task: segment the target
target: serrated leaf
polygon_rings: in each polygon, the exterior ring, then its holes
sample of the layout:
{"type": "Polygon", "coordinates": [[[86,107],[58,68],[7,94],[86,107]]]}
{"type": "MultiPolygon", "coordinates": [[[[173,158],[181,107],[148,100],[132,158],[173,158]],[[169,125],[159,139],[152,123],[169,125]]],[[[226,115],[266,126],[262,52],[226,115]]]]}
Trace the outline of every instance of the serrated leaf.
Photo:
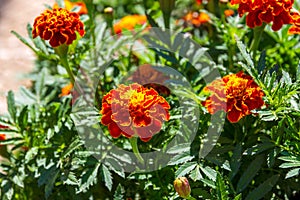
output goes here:
{"type": "Polygon", "coordinates": [[[261,53],[258,63],[257,70],[258,70],[258,74],[261,75],[263,72],[265,68],[266,58],[265,60],[266,56],[266,52],[264,49],[261,53]]]}
{"type": "Polygon", "coordinates": [[[117,174],[123,178],[125,178],[125,174],[122,164],[115,159],[114,158],[106,157],[105,161],[109,168],[110,169],[112,170],[117,174]]]}
{"type": "Polygon", "coordinates": [[[227,200],[229,199],[227,189],[226,191],[226,186],[224,181],[219,173],[217,175],[216,183],[217,195],[217,199],[220,200],[227,200]]]}
{"type": "Polygon", "coordinates": [[[211,180],[215,182],[216,180],[217,172],[215,170],[208,166],[204,167],[200,166],[201,171],[211,180]]]}
{"type": "Polygon", "coordinates": [[[300,164],[300,158],[299,157],[291,156],[282,156],[277,159],[279,159],[284,161],[293,162],[297,162],[298,163],[299,162],[300,164]]]}
{"type": "Polygon", "coordinates": [[[296,168],[291,170],[286,174],[285,179],[287,179],[295,176],[299,176],[300,174],[300,168],[296,168]]]}
{"type": "Polygon", "coordinates": [[[191,172],[189,177],[194,181],[197,181],[203,178],[203,176],[202,176],[200,171],[200,167],[197,165],[195,169],[191,172]]]}
{"type": "Polygon", "coordinates": [[[281,175],[273,175],[272,177],[268,179],[248,194],[245,200],[257,200],[263,198],[274,186],[277,182],[280,176],[281,175]]]}
{"type": "Polygon", "coordinates": [[[33,47],[32,46],[28,41],[29,40],[27,40],[21,36],[21,35],[14,31],[11,31],[11,33],[17,37],[21,42],[27,46],[34,52],[37,54],[37,52],[35,48],[33,47]]]}
{"type": "Polygon", "coordinates": [[[179,154],[177,155],[172,158],[168,163],[168,165],[175,165],[180,164],[191,160],[195,157],[193,156],[192,156],[188,153],[190,152],[185,152],[181,154],[179,154]]]}
{"type": "Polygon", "coordinates": [[[211,180],[205,179],[201,179],[201,181],[210,187],[214,189],[216,188],[215,182],[211,180]]]}
{"type": "Polygon", "coordinates": [[[77,149],[82,145],[82,141],[78,138],[76,138],[69,146],[67,150],[62,154],[62,158],[64,158],[71,154],[71,153],[77,149]]]}
{"type": "Polygon", "coordinates": [[[110,191],[111,191],[113,182],[112,179],[111,173],[110,172],[106,166],[104,165],[102,165],[102,173],[105,184],[105,185],[109,190],[110,191]]]}
{"type": "Polygon", "coordinates": [[[238,193],[242,192],[245,189],[255,176],[258,171],[259,171],[261,166],[264,161],[264,155],[259,155],[254,159],[243,173],[237,184],[237,189],[236,189],[238,193]]]}
{"type": "Polygon", "coordinates": [[[101,165],[100,163],[97,163],[94,168],[91,168],[85,171],[81,178],[79,190],[82,191],[86,191],[86,189],[90,189],[88,188],[97,182],[97,180],[98,170],[101,165]]]}
{"type": "Polygon", "coordinates": [[[276,146],[275,145],[274,143],[266,142],[268,143],[263,143],[255,145],[252,147],[247,149],[243,154],[244,155],[252,155],[252,156],[260,153],[267,150],[272,148],[276,146]]]}
{"type": "Polygon", "coordinates": [[[235,196],[234,200],[242,200],[242,194],[241,193],[239,194],[236,196],[235,196]]]}
{"type": "Polygon", "coordinates": [[[184,176],[194,169],[197,165],[197,163],[195,162],[188,162],[180,166],[176,172],[175,171],[175,176],[178,177],[182,177],[184,176]]]}
{"type": "Polygon", "coordinates": [[[300,167],[300,163],[284,163],[279,166],[281,168],[287,168],[296,167],[300,167]]]}
{"type": "Polygon", "coordinates": [[[117,188],[114,194],[114,200],[123,200],[124,199],[124,195],[125,191],[121,184],[120,183],[117,187],[117,188]]]}

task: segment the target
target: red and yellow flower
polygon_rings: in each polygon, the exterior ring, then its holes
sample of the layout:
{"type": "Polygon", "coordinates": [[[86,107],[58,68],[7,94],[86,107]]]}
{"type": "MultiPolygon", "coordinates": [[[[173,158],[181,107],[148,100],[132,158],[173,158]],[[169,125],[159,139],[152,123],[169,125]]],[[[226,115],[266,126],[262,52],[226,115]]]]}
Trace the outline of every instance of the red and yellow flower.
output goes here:
{"type": "Polygon", "coordinates": [[[211,114],[213,114],[221,110],[227,112],[227,117],[230,122],[235,123],[245,116],[251,114],[252,110],[261,108],[264,104],[263,98],[264,94],[260,87],[255,83],[251,76],[245,74],[241,71],[240,73],[228,75],[220,79],[215,80],[204,88],[204,92],[211,94],[202,104],[206,107],[211,114]]]}
{"type": "Polygon", "coordinates": [[[0,141],[2,141],[6,140],[6,135],[4,134],[0,134],[0,141]]]}
{"type": "Polygon", "coordinates": [[[146,23],[147,21],[147,17],[145,15],[141,15],[135,14],[134,15],[130,15],[123,17],[120,21],[115,24],[114,24],[113,28],[115,33],[118,34],[122,33],[123,30],[134,30],[134,28],[138,25],[142,25],[146,23]]]}
{"type": "Polygon", "coordinates": [[[102,110],[99,112],[102,114],[101,123],[108,127],[110,133],[113,138],[117,138],[122,135],[128,138],[135,136],[138,136],[142,141],[146,142],[150,140],[154,134],[158,133],[161,129],[164,121],[168,121],[170,117],[168,110],[170,109],[168,102],[153,89],[148,89],[136,83],[127,86],[122,84],[116,89],[114,89],[104,96],[102,102],[102,110]]]}
{"type": "MultiPolygon", "coordinates": [[[[72,2],[69,0],[64,0],[65,9],[69,10],[67,11],[72,11],[75,7],[79,7],[79,10],[75,13],[78,13],[80,15],[87,14],[88,12],[87,8],[84,2],[76,1],[78,2],[72,2]]],[[[56,2],[53,7],[54,8],[59,8],[58,4],[56,2]]]]}
{"type": "Polygon", "coordinates": [[[294,0],[231,0],[231,4],[239,4],[238,12],[241,17],[246,13],[248,13],[246,17],[246,24],[251,28],[258,26],[262,26],[263,22],[268,24],[272,22],[272,29],[275,31],[279,30],[283,24],[290,24],[292,20],[290,13],[294,2],[294,0]]]}
{"type": "Polygon", "coordinates": [[[76,38],[76,32],[78,32],[80,36],[83,36],[85,33],[83,24],[79,18],[79,16],[77,13],[68,11],[67,9],[59,8],[51,10],[46,10],[39,16],[35,19],[32,33],[34,39],[38,36],[45,40],[49,40],[51,47],[57,47],[63,44],[71,45],[76,38]]]}

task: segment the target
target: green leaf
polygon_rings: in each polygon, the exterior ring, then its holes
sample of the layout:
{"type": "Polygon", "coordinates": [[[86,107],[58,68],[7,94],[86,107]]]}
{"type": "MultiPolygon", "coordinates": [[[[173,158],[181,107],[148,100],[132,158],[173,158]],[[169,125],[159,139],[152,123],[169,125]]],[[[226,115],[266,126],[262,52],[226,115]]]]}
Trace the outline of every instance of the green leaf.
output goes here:
{"type": "Polygon", "coordinates": [[[297,80],[300,80],[300,60],[297,68],[296,77],[297,80]]]}
{"type": "Polygon", "coordinates": [[[234,200],[242,200],[242,194],[241,193],[239,194],[236,196],[235,196],[234,200]]]}
{"type": "Polygon", "coordinates": [[[38,147],[32,147],[34,148],[30,148],[26,153],[25,158],[25,163],[27,163],[33,159],[38,153],[38,149],[39,151],[38,147]]]}
{"type": "Polygon", "coordinates": [[[191,160],[195,157],[193,156],[191,156],[189,152],[185,152],[181,154],[179,154],[177,155],[172,158],[168,163],[168,165],[175,165],[180,164],[191,160]]]}
{"type": "Polygon", "coordinates": [[[12,122],[16,122],[16,108],[14,95],[15,94],[11,91],[8,92],[7,101],[8,111],[12,120],[14,121],[12,122]]]}
{"type": "Polygon", "coordinates": [[[266,52],[264,49],[261,53],[258,63],[257,69],[260,76],[261,75],[262,75],[265,68],[266,58],[265,60],[266,56],[266,52]]]}
{"type": "Polygon", "coordinates": [[[200,167],[201,171],[211,180],[215,182],[216,181],[217,173],[215,170],[208,166],[205,167],[201,166],[200,167]]]}
{"type": "Polygon", "coordinates": [[[78,138],[76,138],[69,146],[67,150],[63,153],[62,158],[65,158],[66,157],[77,149],[81,146],[82,146],[82,141],[78,138]]]}
{"type": "Polygon", "coordinates": [[[234,149],[232,157],[230,161],[230,167],[231,171],[229,177],[232,181],[233,178],[237,173],[239,169],[241,164],[242,152],[242,147],[240,143],[238,143],[235,147],[235,149],[234,149]]]}
{"type": "Polygon", "coordinates": [[[124,195],[125,191],[121,184],[120,183],[117,187],[117,188],[114,194],[114,200],[123,200],[124,199],[124,195]]]}
{"type": "Polygon", "coordinates": [[[285,179],[287,179],[295,176],[299,176],[300,174],[300,168],[296,168],[291,170],[286,174],[285,179]]]}
{"type": "Polygon", "coordinates": [[[123,178],[125,178],[125,173],[122,165],[119,161],[115,159],[110,157],[106,157],[105,161],[107,164],[109,168],[110,169],[112,170],[116,173],[123,178]]]}
{"type": "Polygon", "coordinates": [[[111,191],[113,183],[111,174],[107,167],[104,165],[102,165],[102,176],[105,183],[105,185],[109,190],[110,191],[111,191]]]}
{"type": "Polygon", "coordinates": [[[197,163],[195,162],[188,162],[180,166],[176,172],[175,171],[175,175],[176,177],[180,177],[184,176],[194,169],[197,165],[197,163]]]}
{"type": "Polygon", "coordinates": [[[21,42],[30,48],[33,52],[37,54],[37,50],[24,38],[16,32],[15,31],[11,31],[11,33],[17,37],[21,42]]]}
{"type": "Polygon", "coordinates": [[[252,161],[248,167],[243,173],[243,174],[239,180],[237,184],[237,189],[236,189],[238,193],[242,192],[248,185],[252,180],[260,169],[261,166],[264,161],[264,155],[259,155],[252,161]]]}
{"type": "Polygon", "coordinates": [[[216,188],[215,182],[211,180],[205,179],[201,179],[202,182],[210,187],[214,189],[216,188]]]}
{"type": "Polygon", "coordinates": [[[272,177],[268,179],[248,194],[245,200],[257,200],[263,198],[274,186],[277,182],[280,176],[281,175],[273,175],[272,177]]]}
{"type": "Polygon", "coordinates": [[[98,170],[101,165],[101,163],[97,163],[95,166],[95,167],[87,169],[82,176],[80,182],[79,192],[85,192],[91,186],[98,182],[97,181],[98,170]]]}
{"type": "Polygon", "coordinates": [[[265,143],[261,143],[253,146],[254,147],[249,148],[245,151],[243,155],[252,155],[252,156],[260,153],[267,150],[272,148],[276,146],[275,145],[274,143],[266,142],[265,143]]]}
{"type": "Polygon", "coordinates": [[[296,167],[300,167],[300,162],[298,163],[294,162],[296,163],[284,163],[279,166],[281,168],[287,168],[296,167]]]}
{"type": "Polygon", "coordinates": [[[229,199],[227,189],[226,191],[226,186],[224,180],[223,180],[221,175],[219,174],[221,173],[217,173],[216,185],[217,195],[217,199],[220,200],[227,200],[229,199]]]}
{"type": "Polygon", "coordinates": [[[195,169],[191,172],[189,177],[194,181],[197,181],[203,178],[200,171],[200,167],[197,165],[195,169]]]}

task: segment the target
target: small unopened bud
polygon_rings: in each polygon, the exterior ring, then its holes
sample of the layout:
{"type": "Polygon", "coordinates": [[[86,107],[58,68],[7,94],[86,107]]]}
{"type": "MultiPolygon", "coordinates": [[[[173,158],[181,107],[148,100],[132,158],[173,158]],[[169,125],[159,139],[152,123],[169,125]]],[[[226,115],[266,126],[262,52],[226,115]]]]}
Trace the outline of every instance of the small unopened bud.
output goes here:
{"type": "Polygon", "coordinates": [[[174,187],[179,196],[183,198],[187,198],[190,197],[191,189],[187,178],[185,177],[181,177],[177,178],[174,182],[174,187]]]}
{"type": "Polygon", "coordinates": [[[104,13],[107,14],[112,14],[113,12],[113,8],[111,7],[107,7],[104,9],[104,13]]]}

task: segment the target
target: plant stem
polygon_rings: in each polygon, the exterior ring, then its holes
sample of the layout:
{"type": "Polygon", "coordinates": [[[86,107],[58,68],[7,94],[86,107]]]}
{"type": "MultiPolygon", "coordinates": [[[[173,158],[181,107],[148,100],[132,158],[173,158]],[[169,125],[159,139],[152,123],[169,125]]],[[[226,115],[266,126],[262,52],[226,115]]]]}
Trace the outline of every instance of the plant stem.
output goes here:
{"type": "Polygon", "coordinates": [[[259,47],[259,42],[260,44],[262,34],[266,25],[264,22],[261,26],[257,27],[254,28],[254,40],[253,38],[250,48],[251,52],[252,50],[253,56],[254,61],[256,56],[256,55],[258,47],[259,47]]]}
{"type": "Polygon", "coordinates": [[[132,147],[133,152],[141,164],[144,164],[144,159],[142,158],[137,145],[137,140],[138,138],[134,136],[131,138],[130,139],[130,143],[132,147]]]}
{"type": "Polygon", "coordinates": [[[75,81],[75,77],[69,65],[67,56],[68,52],[68,46],[64,44],[62,45],[61,45],[55,48],[54,49],[57,55],[59,56],[60,60],[61,63],[66,70],[69,76],[71,82],[74,86],[75,81]]]}

